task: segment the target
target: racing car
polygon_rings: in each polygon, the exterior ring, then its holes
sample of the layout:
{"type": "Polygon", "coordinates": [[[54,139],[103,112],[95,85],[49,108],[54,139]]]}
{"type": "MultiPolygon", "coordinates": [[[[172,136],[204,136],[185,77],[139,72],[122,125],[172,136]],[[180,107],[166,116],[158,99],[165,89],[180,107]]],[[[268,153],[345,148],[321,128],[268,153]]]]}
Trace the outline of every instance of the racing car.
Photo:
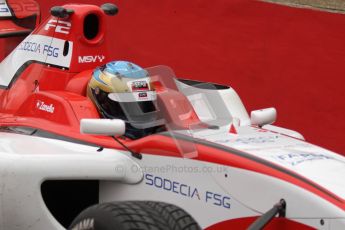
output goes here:
{"type": "Polygon", "coordinates": [[[345,229],[345,157],[307,142],[303,136],[297,132],[272,125],[278,115],[274,108],[252,111],[249,115],[235,90],[228,86],[176,77],[172,69],[163,65],[145,68],[139,68],[132,63],[116,60],[106,46],[113,40],[107,36],[106,25],[108,18],[118,14],[117,6],[108,3],[101,6],[82,4],[69,4],[52,8],[50,17],[40,23],[39,7],[34,0],[1,0],[0,36],[6,40],[6,57],[0,65],[0,229],[9,230],[58,230],[159,229],[176,230],[209,229],[345,229]],[[92,101],[92,96],[100,97],[105,85],[116,89],[124,87],[125,93],[114,92],[106,94],[102,99],[117,107],[107,106],[114,114],[123,109],[122,117],[108,116],[103,104],[92,101]],[[128,134],[134,130],[146,130],[134,136],[128,134]],[[151,110],[141,106],[151,101],[151,110]],[[118,66],[125,63],[124,74],[118,66]],[[111,74],[113,78],[106,78],[104,71],[111,74]],[[109,71],[115,66],[119,72],[109,71]],[[131,103],[131,107],[121,105],[131,103]]]}

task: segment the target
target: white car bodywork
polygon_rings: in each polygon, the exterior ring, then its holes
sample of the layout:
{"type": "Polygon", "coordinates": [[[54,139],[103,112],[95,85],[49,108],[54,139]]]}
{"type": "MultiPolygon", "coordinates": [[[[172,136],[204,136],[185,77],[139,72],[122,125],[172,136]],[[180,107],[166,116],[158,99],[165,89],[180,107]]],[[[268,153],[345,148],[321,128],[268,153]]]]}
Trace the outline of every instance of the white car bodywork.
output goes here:
{"type": "Polygon", "coordinates": [[[0,132],[0,163],[1,183],[0,192],[1,196],[0,211],[0,229],[8,230],[39,229],[64,229],[53,217],[45,205],[40,192],[41,184],[46,180],[91,180],[118,181],[122,183],[134,184],[138,183],[143,179],[143,175],[141,171],[131,173],[115,169],[138,167],[136,163],[129,157],[120,151],[108,149],[101,152],[97,152],[97,147],[78,144],[57,140],[24,135],[0,132]]]}
{"type": "MultiPolygon", "coordinates": [[[[100,202],[132,200],[143,200],[162,201],[175,204],[189,212],[203,228],[231,219],[258,216],[270,209],[276,202],[283,198],[287,201],[287,218],[318,229],[343,229],[345,225],[345,211],[313,193],[298,186],[280,179],[244,169],[179,157],[156,156],[143,153],[143,160],[131,157],[129,153],[108,149],[98,152],[96,147],[64,141],[4,132],[0,132],[0,172],[1,178],[0,229],[12,230],[33,229],[64,229],[54,218],[46,207],[39,191],[43,181],[56,179],[63,180],[77,179],[82,180],[100,180],[100,202]]],[[[287,136],[303,138],[292,131],[269,126],[263,131],[250,126],[250,119],[239,97],[232,88],[207,92],[220,94],[233,118],[238,134],[229,133],[229,125],[216,130],[206,130],[194,133],[194,137],[199,140],[242,151],[293,172],[330,191],[340,198],[345,199],[345,158],[323,149],[287,136]]],[[[204,89],[194,89],[203,93],[204,89]]],[[[194,107],[198,104],[191,100],[194,107]]],[[[199,108],[193,107],[198,111],[202,113],[199,108]]]]}

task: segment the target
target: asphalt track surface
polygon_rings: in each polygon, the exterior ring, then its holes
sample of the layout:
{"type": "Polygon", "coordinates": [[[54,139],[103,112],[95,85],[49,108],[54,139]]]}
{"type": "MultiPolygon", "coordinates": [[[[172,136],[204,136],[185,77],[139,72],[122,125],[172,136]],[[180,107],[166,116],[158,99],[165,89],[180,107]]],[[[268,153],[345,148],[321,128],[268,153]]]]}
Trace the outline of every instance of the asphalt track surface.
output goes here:
{"type": "Polygon", "coordinates": [[[314,8],[317,9],[327,11],[338,13],[345,13],[345,1],[343,0],[263,0],[267,2],[286,4],[285,5],[296,7],[314,8]]]}

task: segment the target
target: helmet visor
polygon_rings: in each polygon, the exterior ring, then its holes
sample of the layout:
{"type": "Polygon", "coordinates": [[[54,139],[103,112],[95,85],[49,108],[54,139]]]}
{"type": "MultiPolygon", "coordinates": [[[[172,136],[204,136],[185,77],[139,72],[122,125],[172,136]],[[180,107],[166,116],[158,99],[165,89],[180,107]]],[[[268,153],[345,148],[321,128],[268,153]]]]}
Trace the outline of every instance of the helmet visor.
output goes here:
{"type": "Polygon", "coordinates": [[[156,91],[147,91],[145,92],[119,93],[112,93],[108,94],[108,110],[111,116],[119,118],[120,117],[124,120],[129,123],[134,127],[138,129],[144,129],[159,126],[164,124],[164,120],[159,116],[159,111],[156,104],[156,91]]]}

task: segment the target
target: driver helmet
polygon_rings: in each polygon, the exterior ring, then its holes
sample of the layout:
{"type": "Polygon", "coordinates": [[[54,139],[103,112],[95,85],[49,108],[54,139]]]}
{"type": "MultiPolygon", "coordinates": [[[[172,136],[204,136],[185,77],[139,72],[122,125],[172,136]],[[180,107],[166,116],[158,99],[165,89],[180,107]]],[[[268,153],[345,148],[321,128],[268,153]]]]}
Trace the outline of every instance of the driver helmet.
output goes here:
{"type": "Polygon", "coordinates": [[[133,63],[125,61],[115,61],[106,64],[94,70],[91,80],[89,82],[87,90],[87,94],[97,108],[102,117],[110,119],[123,119],[126,123],[126,134],[129,138],[136,139],[153,133],[158,126],[162,125],[162,122],[158,118],[158,112],[156,108],[156,92],[154,88],[149,75],[148,72],[139,66],[133,63]]]}

